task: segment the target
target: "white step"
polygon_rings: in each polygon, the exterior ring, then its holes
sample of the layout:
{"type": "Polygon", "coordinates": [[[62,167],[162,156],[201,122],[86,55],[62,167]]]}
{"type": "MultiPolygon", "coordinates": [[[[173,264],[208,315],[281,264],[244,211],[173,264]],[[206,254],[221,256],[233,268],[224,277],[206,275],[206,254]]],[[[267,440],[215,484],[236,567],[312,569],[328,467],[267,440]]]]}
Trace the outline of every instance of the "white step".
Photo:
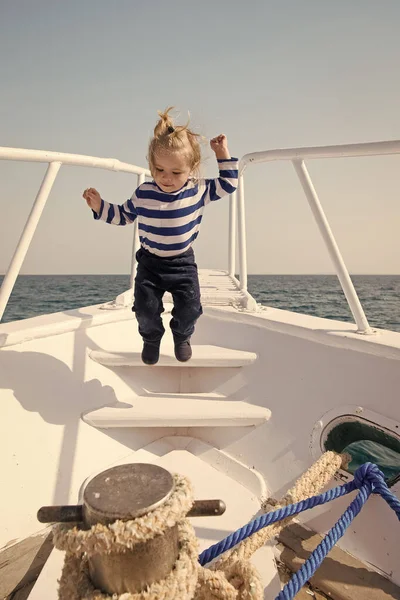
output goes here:
{"type": "Polygon", "coordinates": [[[269,409],[244,402],[224,399],[224,397],[216,394],[166,394],[162,395],[137,396],[132,402],[132,406],[124,408],[118,407],[103,407],[85,414],[82,417],[85,422],[97,428],[136,427],[211,427],[250,426],[259,425],[270,419],[271,413],[269,409]]]}
{"type": "MultiPolygon", "coordinates": [[[[163,367],[167,366],[174,367],[240,367],[252,364],[257,358],[257,354],[250,352],[231,349],[210,345],[196,345],[192,346],[192,357],[188,362],[184,363],[177,361],[174,355],[173,345],[164,347],[162,344],[161,349],[159,362],[151,368],[159,366],[163,367]]],[[[111,367],[122,366],[137,366],[144,367],[141,357],[141,351],[137,352],[109,352],[93,350],[89,355],[91,359],[105,366],[111,367]]]]}

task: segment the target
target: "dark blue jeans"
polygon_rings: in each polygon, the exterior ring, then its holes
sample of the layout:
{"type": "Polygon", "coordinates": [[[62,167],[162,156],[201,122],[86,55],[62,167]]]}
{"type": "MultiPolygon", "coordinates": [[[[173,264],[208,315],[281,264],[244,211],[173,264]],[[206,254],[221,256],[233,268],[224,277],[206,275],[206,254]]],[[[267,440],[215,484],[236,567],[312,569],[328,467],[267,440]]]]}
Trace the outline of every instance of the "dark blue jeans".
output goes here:
{"type": "Polygon", "coordinates": [[[192,248],[180,255],[171,257],[159,257],[140,247],[136,255],[137,263],[137,272],[135,282],[133,311],[135,312],[139,327],[139,332],[145,342],[159,342],[165,331],[160,314],[164,311],[162,299],[165,292],[170,292],[172,296],[174,305],[170,325],[175,342],[185,341],[193,334],[195,323],[202,313],[202,308],[200,298],[200,290],[197,267],[192,248]]]}

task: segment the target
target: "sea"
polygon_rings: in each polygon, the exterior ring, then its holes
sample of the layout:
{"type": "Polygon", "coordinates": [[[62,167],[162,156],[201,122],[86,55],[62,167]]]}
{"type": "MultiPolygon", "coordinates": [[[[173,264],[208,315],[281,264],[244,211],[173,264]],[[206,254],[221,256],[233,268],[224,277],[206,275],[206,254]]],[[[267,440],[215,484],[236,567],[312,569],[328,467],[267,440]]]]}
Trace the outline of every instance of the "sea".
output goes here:
{"type": "MultiPolygon", "coordinates": [[[[110,301],[122,292],[129,288],[129,275],[19,275],[4,315],[2,323],[36,316],[110,301]]],[[[256,275],[248,276],[248,288],[253,297],[261,304],[290,311],[342,321],[354,321],[336,275],[256,275]]],[[[400,275],[353,275],[352,280],[371,326],[400,332],[400,275]]],[[[0,276],[0,284],[4,277],[0,276]]]]}

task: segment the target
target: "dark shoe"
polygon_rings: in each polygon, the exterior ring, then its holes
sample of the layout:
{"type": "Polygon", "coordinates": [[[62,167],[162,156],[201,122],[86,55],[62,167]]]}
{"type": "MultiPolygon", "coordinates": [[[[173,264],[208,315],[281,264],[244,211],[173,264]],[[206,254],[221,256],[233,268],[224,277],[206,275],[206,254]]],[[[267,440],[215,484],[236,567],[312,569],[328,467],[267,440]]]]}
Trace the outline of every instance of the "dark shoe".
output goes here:
{"type": "Polygon", "coordinates": [[[149,365],[153,365],[157,363],[159,359],[160,351],[160,342],[144,342],[143,348],[141,356],[143,363],[149,365]]]}
{"type": "Polygon", "coordinates": [[[189,360],[190,359],[192,355],[192,351],[190,343],[190,339],[180,342],[175,342],[174,351],[175,349],[175,356],[177,360],[181,362],[185,362],[189,360]]]}

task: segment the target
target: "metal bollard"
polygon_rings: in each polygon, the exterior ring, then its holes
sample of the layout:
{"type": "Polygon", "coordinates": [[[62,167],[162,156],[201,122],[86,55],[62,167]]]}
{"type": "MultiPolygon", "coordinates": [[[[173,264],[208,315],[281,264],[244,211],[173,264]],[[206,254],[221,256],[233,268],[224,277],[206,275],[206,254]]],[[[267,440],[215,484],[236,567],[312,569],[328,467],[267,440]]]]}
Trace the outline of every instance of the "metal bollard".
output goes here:
{"type": "MultiPolygon", "coordinates": [[[[99,523],[107,525],[119,520],[127,521],[144,515],[162,505],[170,496],[174,489],[174,479],[168,471],[156,465],[139,463],[134,463],[111,468],[94,477],[87,485],[84,491],[82,506],[42,507],[38,512],[38,520],[43,523],[56,522],[82,522],[85,529],[99,523]]],[[[93,584],[99,589],[109,594],[138,593],[151,584],[164,578],[170,573],[177,559],[179,551],[177,525],[152,539],[136,544],[132,549],[122,553],[98,554],[89,558],[89,571],[93,584]]],[[[195,502],[187,516],[204,516],[219,515],[225,513],[225,504],[220,500],[202,500],[195,502]]]]}

